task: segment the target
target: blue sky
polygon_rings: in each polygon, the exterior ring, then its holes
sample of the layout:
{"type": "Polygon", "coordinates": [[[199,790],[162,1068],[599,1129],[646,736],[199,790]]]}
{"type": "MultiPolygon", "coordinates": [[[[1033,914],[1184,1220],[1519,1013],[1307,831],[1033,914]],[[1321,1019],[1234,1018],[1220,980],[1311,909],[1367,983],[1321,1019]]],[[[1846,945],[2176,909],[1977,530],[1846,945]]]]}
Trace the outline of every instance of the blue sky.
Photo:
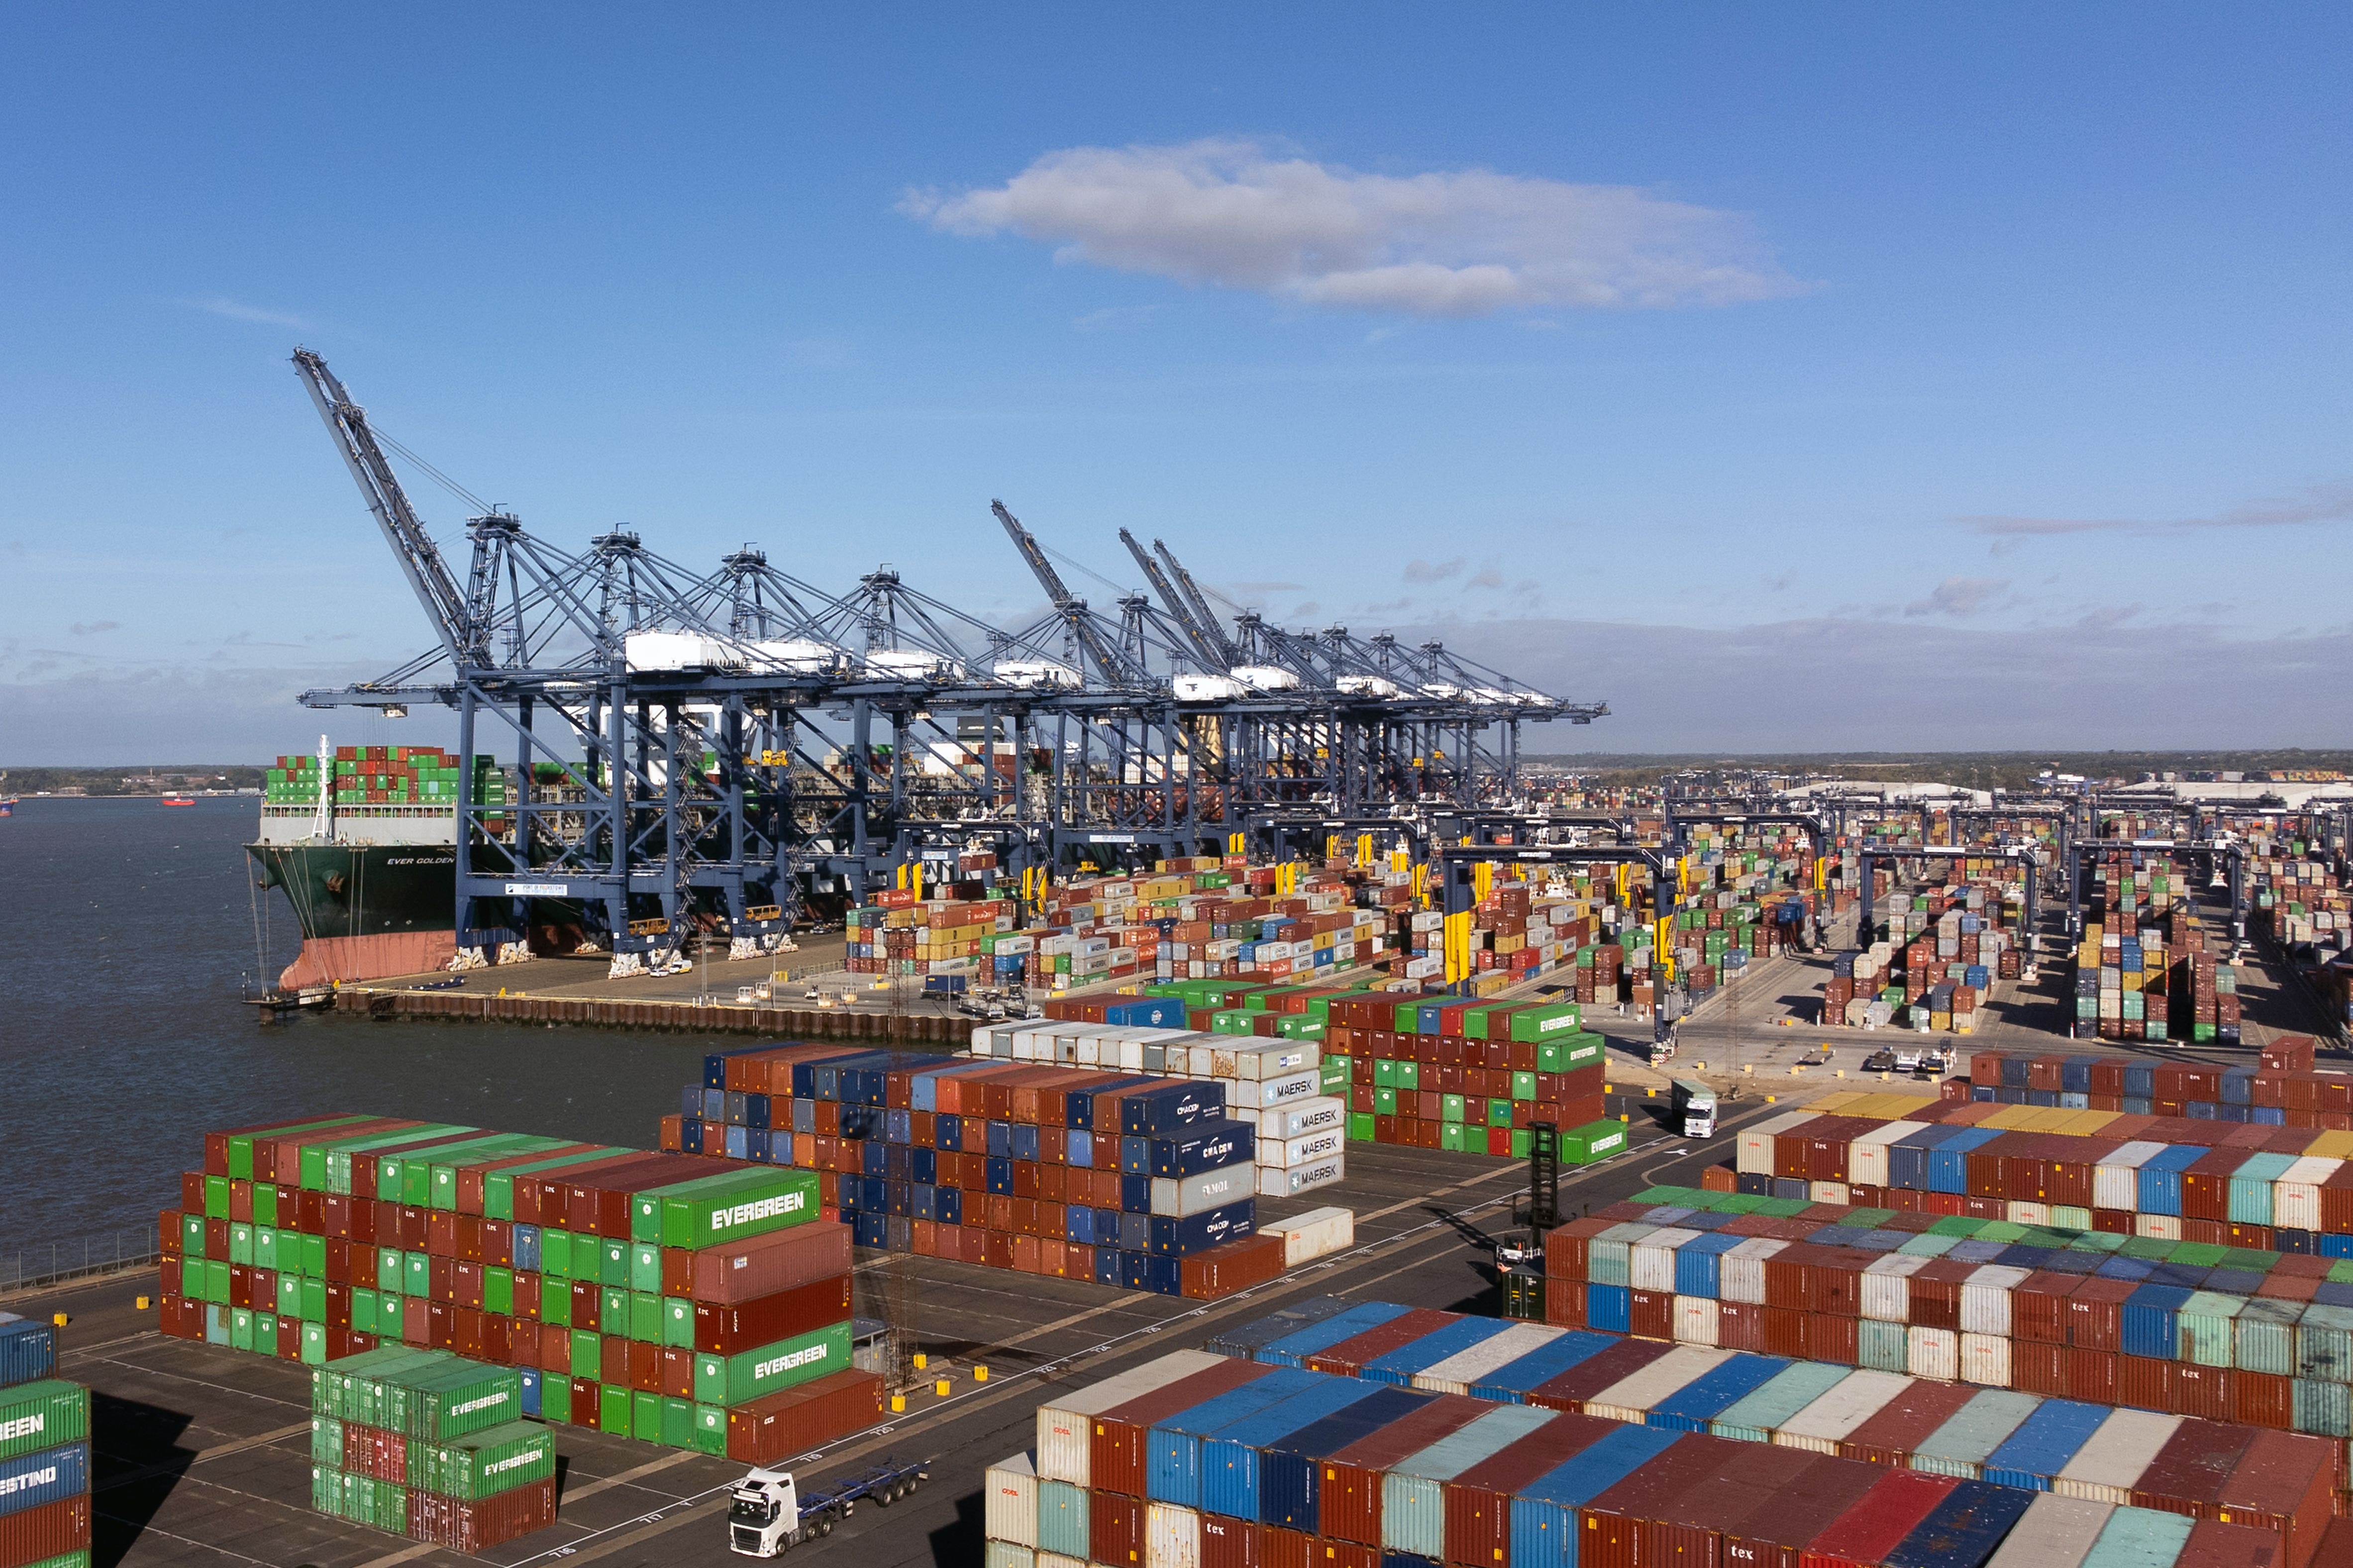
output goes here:
{"type": "MultiPolygon", "coordinates": [[[[851,17],[782,10],[179,8],[12,6],[0,20],[0,763],[254,758],[316,736],[292,691],[390,667],[427,637],[285,361],[298,341],[321,351],[386,429],[558,542],[627,522],[670,557],[702,565],[750,539],[802,578],[841,586],[879,562],[978,614],[1015,616],[1039,599],[987,510],[998,495],[1050,544],[1126,583],[1116,529],[1166,537],[1198,574],[1287,623],[1420,630],[1616,713],[1593,730],[1531,736],[1531,749],[2343,742],[2353,455],[2347,446],[2353,15],[2324,7],[1282,8],[890,8],[851,17]]],[[[415,476],[411,490],[449,542],[463,509],[415,476]]],[[[425,717],[371,739],[442,739],[425,717]]]]}

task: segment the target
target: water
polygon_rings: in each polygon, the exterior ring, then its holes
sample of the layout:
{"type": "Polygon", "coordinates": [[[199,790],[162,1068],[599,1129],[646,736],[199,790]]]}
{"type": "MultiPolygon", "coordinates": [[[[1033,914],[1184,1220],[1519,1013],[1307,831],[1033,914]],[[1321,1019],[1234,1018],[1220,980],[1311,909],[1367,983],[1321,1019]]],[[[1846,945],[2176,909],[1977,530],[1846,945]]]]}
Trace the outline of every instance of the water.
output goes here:
{"type": "Polygon", "coordinates": [[[157,1211],[177,1205],[181,1171],[200,1168],[205,1131],[339,1111],[408,1116],[638,1147],[654,1146],[659,1117],[676,1108],[680,1087],[698,1076],[703,1045],[696,1037],[460,1023],[380,1023],[311,1012],[263,1026],[240,1000],[240,984],[274,976],[298,952],[301,935],[280,894],[252,889],[244,846],[259,819],[256,798],[217,797],[171,809],[152,799],[25,800],[0,830],[0,1272],[18,1249],[154,1224],[157,1211]],[[268,918],[258,957],[254,908],[268,918]]]}

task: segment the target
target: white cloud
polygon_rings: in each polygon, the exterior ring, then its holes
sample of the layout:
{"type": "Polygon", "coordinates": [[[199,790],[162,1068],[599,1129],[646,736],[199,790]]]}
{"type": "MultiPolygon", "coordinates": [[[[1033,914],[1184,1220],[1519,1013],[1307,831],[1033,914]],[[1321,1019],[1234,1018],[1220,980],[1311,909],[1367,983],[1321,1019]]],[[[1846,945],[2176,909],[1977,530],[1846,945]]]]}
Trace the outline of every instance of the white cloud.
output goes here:
{"type": "Polygon", "coordinates": [[[1174,146],[1084,147],[1047,153],[1002,186],[955,194],[911,190],[898,209],[951,234],[984,236],[1008,232],[1058,246],[1057,259],[1268,294],[1313,305],[1444,317],[1473,317],[1516,307],[1651,308],[1732,305],[1790,293],[1797,286],[1774,264],[1743,216],[1667,199],[1635,187],[1580,184],[1472,170],[1391,177],[1272,153],[1246,139],[1209,139],[1174,146]]]}
{"type": "Polygon", "coordinates": [[[292,314],[253,306],[223,297],[183,301],[192,308],[227,319],[246,322],[279,326],[305,331],[311,324],[305,319],[292,314]]]}
{"type": "Polygon", "coordinates": [[[1990,606],[2011,585],[2009,578],[1954,577],[1944,579],[1926,598],[1907,604],[1903,610],[1906,616],[1938,615],[1959,617],[1976,614],[1990,606]]]}
{"type": "Polygon", "coordinates": [[[1969,515],[1955,520],[1977,533],[2009,540],[2102,531],[2155,531],[2243,529],[2353,521],[2353,484],[2311,486],[2288,495],[2250,501],[2211,515],[2160,521],[2128,519],[2084,519],[1997,515],[1969,515]]]}
{"type": "Polygon", "coordinates": [[[1409,584],[1428,584],[1442,581],[1461,573],[1466,563],[1464,558],[1458,557],[1440,563],[1432,563],[1418,558],[1409,562],[1403,569],[1402,579],[1409,584]]]}

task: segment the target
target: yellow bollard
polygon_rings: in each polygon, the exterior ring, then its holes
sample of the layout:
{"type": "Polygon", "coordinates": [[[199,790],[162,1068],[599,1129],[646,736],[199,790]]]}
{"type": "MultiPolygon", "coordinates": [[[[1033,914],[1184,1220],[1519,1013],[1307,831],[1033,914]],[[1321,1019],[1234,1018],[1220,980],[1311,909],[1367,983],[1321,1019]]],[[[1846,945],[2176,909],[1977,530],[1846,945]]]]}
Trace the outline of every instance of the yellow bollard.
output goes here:
{"type": "Polygon", "coordinates": [[[1778,1103],[1778,1095],[1767,1095],[1765,1101],[1768,1104],[1778,1103]]]}
{"type": "Polygon", "coordinates": [[[928,1355],[923,1352],[915,1352],[912,1359],[913,1368],[919,1371],[928,1369],[928,1355]]]}
{"type": "Polygon", "coordinates": [[[1630,1121],[1630,1114],[1621,1112],[1619,1118],[1622,1124],[1630,1121]]]}
{"type": "Polygon", "coordinates": [[[1654,1086],[1650,1086],[1645,1089],[1646,1098],[1655,1098],[1656,1089],[1654,1086]]]}
{"type": "Polygon", "coordinates": [[[67,1313],[60,1311],[53,1314],[52,1320],[53,1325],[58,1328],[64,1328],[69,1323],[69,1319],[67,1313]]]}
{"type": "Polygon", "coordinates": [[[942,1397],[947,1396],[950,1391],[950,1382],[944,1378],[935,1381],[934,1385],[935,1396],[942,1397]]]}
{"type": "Polygon", "coordinates": [[[142,1295],[135,1298],[135,1304],[136,1310],[143,1311],[149,1310],[151,1306],[151,1299],[147,1296],[142,1295]]]}
{"type": "Polygon", "coordinates": [[[1741,1070],[1744,1075],[1753,1075],[1754,1068],[1753,1064],[1743,1064],[1741,1070]]]}
{"type": "Polygon", "coordinates": [[[903,1413],[906,1407],[906,1399],[904,1394],[892,1394],[891,1398],[891,1408],[893,1414],[903,1413]]]}
{"type": "Polygon", "coordinates": [[[988,1368],[985,1365],[976,1365],[973,1369],[973,1377],[976,1382],[985,1383],[988,1377],[988,1368]]]}
{"type": "Polygon", "coordinates": [[[1844,1069],[1841,1068],[1835,1068],[1833,1074],[1834,1078],[1841,1079],[1844,1078],[1844,1069]]]}

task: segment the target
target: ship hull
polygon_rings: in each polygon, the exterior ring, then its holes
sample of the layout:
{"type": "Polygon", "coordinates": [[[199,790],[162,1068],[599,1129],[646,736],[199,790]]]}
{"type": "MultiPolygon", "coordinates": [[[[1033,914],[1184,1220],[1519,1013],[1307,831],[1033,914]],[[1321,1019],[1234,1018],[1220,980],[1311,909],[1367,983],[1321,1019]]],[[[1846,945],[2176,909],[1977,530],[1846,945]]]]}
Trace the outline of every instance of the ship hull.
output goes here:
{"type": "MultiPolygon", "coordinates": [[[[248,844],[248,852],[259,868],[259,885],[283,892],[304,935],[302,952],[280,978],[283,988],[379,979],[447,969],[455,956],[455,851],[448,845],[354,845],[299,841],[248,844]]],[[[573,952],[582,938],[577,907],[557,900],[536,900],[530,906],[533,919],[524,934],[533,952],[543,955],[573,952]]],[[[482,914],[495,920],[506,907],[495,903],[482,914]]]]}

